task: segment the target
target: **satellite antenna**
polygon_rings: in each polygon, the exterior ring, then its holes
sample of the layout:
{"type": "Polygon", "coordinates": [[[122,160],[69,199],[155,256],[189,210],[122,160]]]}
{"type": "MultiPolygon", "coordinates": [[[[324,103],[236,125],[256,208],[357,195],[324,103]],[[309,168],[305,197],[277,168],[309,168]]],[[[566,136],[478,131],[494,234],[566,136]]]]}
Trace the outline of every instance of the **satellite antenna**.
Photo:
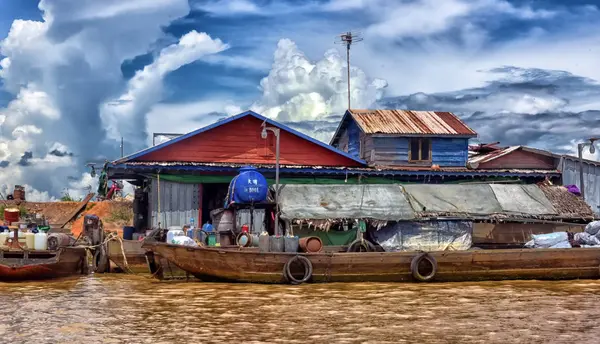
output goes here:
{"type": "Polygon", "coordinates": [[[351,107],[350,100],[351,96],[350,89],[350,46],[355,43],[357,43],[363,40],[363,38],[360,32],[353,31],[349,31],[339,35],[339,38],[335,42],[335,44],[346,44],[347,60],[347,76],[348,98],[348,111],[351,107]]]}

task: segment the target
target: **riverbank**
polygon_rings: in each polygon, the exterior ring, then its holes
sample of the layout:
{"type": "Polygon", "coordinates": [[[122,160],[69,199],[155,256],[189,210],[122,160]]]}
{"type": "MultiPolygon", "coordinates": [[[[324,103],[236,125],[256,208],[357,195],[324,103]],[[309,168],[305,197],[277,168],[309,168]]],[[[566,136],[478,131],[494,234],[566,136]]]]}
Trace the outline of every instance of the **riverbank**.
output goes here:
{"type": "Polygon", "coordinates": [[[82,229],[84,216],[88,214],[93,214],[99,217],[103,224],[106,231],[118,232],[122,236],[122,226],[131,226],[133,219],[133,202],[125,200],[115,201],[88,202],[84,209],[74,218],[70,220],[66,218],[79,206],[80,202],[67,202],[63,201],[51,202],[3,201],[0,201],[0,219],[2,219],[4,208],[12,207],[19,208],[22,213],[37,214],[43,215],[53,227],[59,227],[63,222],[68,220],[68,222],[64,227],[64,232],[70,232],[77,237],[82,229]]]}

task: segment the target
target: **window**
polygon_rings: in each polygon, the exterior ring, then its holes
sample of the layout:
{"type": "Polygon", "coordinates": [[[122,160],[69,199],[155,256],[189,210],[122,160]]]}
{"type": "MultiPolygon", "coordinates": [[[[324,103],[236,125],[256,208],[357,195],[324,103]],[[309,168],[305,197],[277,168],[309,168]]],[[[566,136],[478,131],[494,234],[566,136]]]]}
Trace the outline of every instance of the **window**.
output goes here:
{"type": "Polygon", "coordinates": [[[409,145],[409,161],[414,162],[426,162],[431,161],[431,140],[427,138],[411,138],[409,145]]]}

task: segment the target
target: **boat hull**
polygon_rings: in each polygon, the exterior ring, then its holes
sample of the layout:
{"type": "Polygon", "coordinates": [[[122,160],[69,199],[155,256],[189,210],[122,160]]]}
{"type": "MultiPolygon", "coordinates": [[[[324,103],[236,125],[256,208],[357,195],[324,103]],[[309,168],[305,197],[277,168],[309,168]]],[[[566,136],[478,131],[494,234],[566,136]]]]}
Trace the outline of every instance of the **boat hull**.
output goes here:
{"type": "Polygon", "coordinates": [[[26,256],[23,251],[2,251],[0,257],[0,282],[13,282],[33,280],[42,280],[60,278],[85,273],[87,265],[85,248],[79,247],[65,247],[55,251],[29,251],[26,256]]]}
{"type": "Polygon", "coordinates": [[[148,251],[142,247],[143,241],[127,240],[122,240],[122,247],[120,241],[112,241],[108,242],[108,255],[110,260],[122,271],[137,274],[151,274],[159,280],[188,279],[194,277],[182,270],[158,254],[153,254],[148,260],[148,251]],[[125,260],[123,257],[124,252],[125,260]]]}
{"type": "MultiPolygon", "coordinates": [[[[206,281],[250,282],[263,283],[288,283],[283,272],[286,262],[298,254],[309,259],[313,268],[311,282],[402,282],[415,281],[411,271],[411,262],[420,252],[379,252],[294,254],[296,253],[261,253],[254,250],[242,250],[179,246],[158,242],[150,242],[143,245],[148,249],[160,255],[179,267],[200,279],[206,281]]],[[[596,278],[600,277],[600,248],[572,248],[570,249],[524,249],[445,251],[428,253],[437,263],[437,271],[433,280],[441,282],[522,279],[573,279],[596,278]]]]}

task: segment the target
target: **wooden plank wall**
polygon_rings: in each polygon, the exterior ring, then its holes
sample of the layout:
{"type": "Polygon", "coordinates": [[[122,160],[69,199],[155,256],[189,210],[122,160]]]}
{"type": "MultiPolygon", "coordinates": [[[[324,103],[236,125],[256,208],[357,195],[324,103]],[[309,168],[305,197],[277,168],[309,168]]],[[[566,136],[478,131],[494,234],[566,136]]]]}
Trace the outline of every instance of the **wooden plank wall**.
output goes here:
{"type": "MultiPolygon", "coordinates": [[[[398,166],[417,166],[417,164],[409,163],[408,159],[409,147],[409,137],[370,137],[372,141],[368,140],[365,141],[365,150],[369,152],[372,148],[374,151],[374,158],[371,162],[370,153],[366,154],[369,162],[379,165],[398,166]]],[[[436,164],[442,167],[465,167],[467,162],[468,154],[468,140],[463,138],[447,138],[433,137],[431,140],[432,160],[431,164],[426,165],[436,164]]]]}
{"type": "MultiPolygon", "coordinates": [[[[248,116],[215,128],[149,153],[135,160],[140,161],[193,162],[235,163],[252,164],[275,164],[275,137],[270,131],[267,140],[260,138],[262,120],[248,116]]],[[[282,130],[280,145],[280,164],[287,165],[334,166],[345,166],[356,167],[361,165],[349,158],[288,132],[282,130]]]]}

